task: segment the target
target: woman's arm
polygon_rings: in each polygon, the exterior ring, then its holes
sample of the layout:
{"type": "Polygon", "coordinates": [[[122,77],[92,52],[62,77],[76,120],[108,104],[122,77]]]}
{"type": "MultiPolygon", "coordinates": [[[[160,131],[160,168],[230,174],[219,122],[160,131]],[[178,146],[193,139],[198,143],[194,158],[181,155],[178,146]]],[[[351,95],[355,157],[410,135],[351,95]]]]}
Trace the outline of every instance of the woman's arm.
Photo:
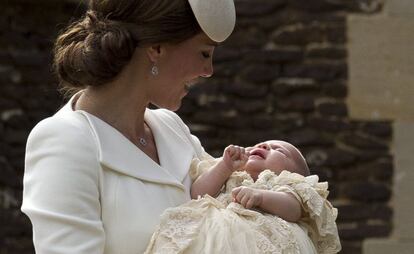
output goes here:
{"type": "Polygon", "coordinates": [[[93,138],[83,129],[75,127],[72,123],[80,119],[70,119],[71,123],[63,122],[55,117],[40,123],[32,132],[27,142],[22,211],[30,218],[33,228],[33,240],[36,253],[49,254],[100,254],[104,253],[105,234],[101,218],[101,210],[99,194],[99,164],[93,138]]]}
{"type": "Polygon", "coordinates": [[[222,187],[230,176],[234,171],[240,168],[246,163],[247,157],[245,154],[244,148],[238,146],[230,145],[225,150],[221,159],[209,170],[204,173],[199,177],[195,180],[191,187],[191,197],[194,199],[205,194],[208,194],[213,197],[217,196],[222,187]]]}
{"type": "Polygon", "coordinates": [[[260,209],[265,212],[278,216],[283,219],[287,221],[293,222],[297,222],[301,217],[302,213],[301,206],[300,202],[292,195],[288,193],[269,190],[262,190],[241,186],[233,189],[232,194],[235,201],[239,203],[248,209],[255,207],[260,209]]]}

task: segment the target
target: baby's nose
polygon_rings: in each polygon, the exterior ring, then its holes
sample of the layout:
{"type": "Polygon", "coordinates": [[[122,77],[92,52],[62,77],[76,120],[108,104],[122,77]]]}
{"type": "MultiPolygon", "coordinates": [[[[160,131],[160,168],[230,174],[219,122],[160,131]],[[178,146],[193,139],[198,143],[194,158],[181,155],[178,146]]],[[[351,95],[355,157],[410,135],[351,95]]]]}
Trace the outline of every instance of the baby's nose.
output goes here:
{"type": "Polygon", "coordinates": [[[262,144],[260,144],[259,147],[260,148],[267,150],[270,150],[270,146],[268,144],[264,143],[262,144]]]}

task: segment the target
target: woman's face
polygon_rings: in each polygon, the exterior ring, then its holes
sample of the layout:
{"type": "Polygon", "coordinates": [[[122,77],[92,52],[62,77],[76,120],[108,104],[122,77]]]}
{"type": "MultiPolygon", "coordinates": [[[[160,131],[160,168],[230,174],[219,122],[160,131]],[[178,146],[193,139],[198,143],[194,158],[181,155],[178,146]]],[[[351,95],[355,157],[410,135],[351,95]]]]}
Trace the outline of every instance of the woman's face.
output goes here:
{"type": "Polygon", "coordinates": [[[170,44],[161,46],[160,50],[160,54],[156,64],[159,70],[159,74],[153,77],[154,81],[154,85],[150,95],[150,102],[160,107],[175,111],[179,109],[181,105],[181,101],[188,92],[191,86],[198,82],[200,77],[206,78],[212,76],[213,72],[212,60],[215,47],[217,44],[209,39],[204,33],[201,33],[183,42],[174,45],[170,44]]]}

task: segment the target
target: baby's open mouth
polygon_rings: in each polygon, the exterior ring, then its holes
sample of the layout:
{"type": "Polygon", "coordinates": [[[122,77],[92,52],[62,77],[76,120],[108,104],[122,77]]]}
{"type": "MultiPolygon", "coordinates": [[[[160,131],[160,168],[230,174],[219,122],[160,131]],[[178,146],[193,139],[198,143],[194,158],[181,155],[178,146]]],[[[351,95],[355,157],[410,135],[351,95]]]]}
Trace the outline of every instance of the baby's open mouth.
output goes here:
{"type": "Polygon", "coordinates": [[[251,152],[250,150],[249,157],[252,156],[257,156],[263,159],[265,159],[265,153],[263,149],[253,149],[251,152]]]}

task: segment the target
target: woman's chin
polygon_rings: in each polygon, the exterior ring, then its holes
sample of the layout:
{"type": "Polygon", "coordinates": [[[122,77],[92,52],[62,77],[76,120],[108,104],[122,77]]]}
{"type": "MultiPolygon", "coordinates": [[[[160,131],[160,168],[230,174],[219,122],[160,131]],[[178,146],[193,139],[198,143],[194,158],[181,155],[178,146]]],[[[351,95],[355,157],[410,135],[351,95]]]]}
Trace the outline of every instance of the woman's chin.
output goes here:
{"type": "Polygon", "coordinates": [[[155,105],[159,108],[166,109],[174,112],[179,110],[181,107],[181,99],[179,102],[167,104],[161,104],[155,105]]]}

